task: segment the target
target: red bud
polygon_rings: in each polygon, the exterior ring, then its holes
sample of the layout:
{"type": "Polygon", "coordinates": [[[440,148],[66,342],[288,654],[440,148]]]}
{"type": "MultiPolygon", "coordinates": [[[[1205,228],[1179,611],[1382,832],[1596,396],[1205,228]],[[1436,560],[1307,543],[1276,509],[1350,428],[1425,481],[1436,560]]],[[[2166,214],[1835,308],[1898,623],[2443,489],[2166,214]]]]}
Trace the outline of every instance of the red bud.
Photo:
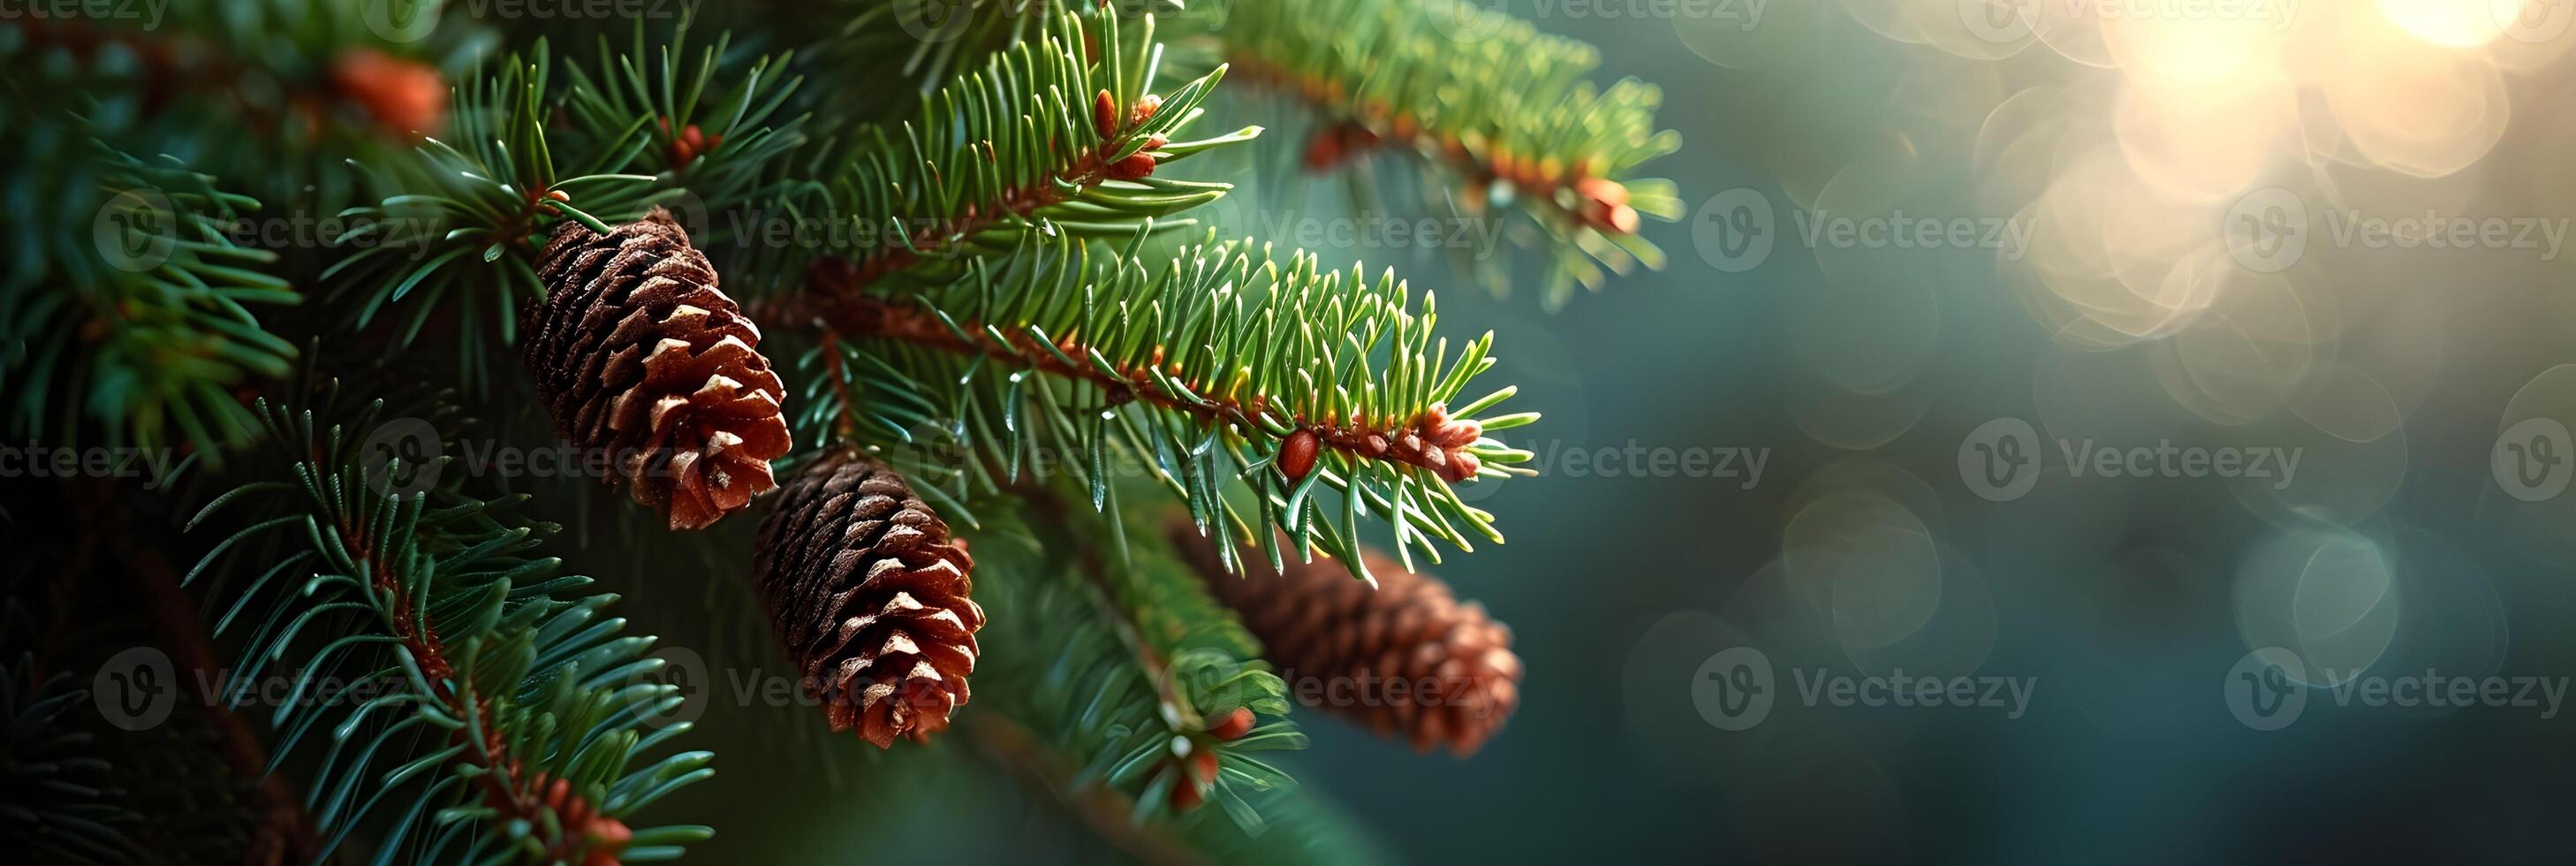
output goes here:
{"type": "Polygon", "coordinates": [[[1136,180],[1150,175],[1154,170],[1156,163],[1153,157],[1141,151],[1121,160],[1106,171],[1109,178],[1121,180],[1136,180]]]}
{"type": "Polygon", "coordinates": [[[1290,435],[1282,447],[1279,456],[1279,465],[1286,478],[1292,482],[1303,480],[1312,470],[1317,459],[1320,443],[1315,434],[1308,430],[1300,429],[1290,435]]]}
{"type": "Polygon", "coordinates": [[[1253,712],[1248,708],[1238,707],[1217,723],[1209,728],[1210,734],[1221,740],[1230,741],[1242,738],[1253,728],[1256,720],[1253,712]]]}
{"type": "Polygon", "coordinates": [[[1096,130],[1102,138],[1106,139],[1115,135],[1119,128],[1116,101],[1110,91],[1104,89],[1099,91],[1095,99],[1093,115],[1096,130]]]}

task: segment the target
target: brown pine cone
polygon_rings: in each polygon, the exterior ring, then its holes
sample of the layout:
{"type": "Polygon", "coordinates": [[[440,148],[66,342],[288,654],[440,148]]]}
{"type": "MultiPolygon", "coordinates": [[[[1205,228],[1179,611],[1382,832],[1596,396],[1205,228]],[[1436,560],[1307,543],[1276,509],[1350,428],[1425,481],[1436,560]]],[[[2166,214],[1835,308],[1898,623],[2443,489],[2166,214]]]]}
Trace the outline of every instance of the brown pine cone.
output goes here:
{"type": "Polygon", "coordinates": [[[634,500],[660,509],[673,529],[698,529],[747,506],[752,496],[775,487],[769,462],[791,449],[790,431],[781,410],[784,386],[759,351],[760,332],[717,287],[717,275],[667,211],[657,208],[641,220],[600,235],[568,219],[539,256],[538,275],[548,292],[523,312],[524,356],[561,438],[590,450],[628,483],[634,500]]]}
{"type": "Polygon", "coordinates": [[[972,561],[961,543],[951,543],[948,528],[896,473],[877,460],[846,448],[823,454],[788,483],[761,524],[754,562],[756,588],[774,619],[777,635],[791,663],[801,669],[807,691],[822,700],[833,731],[857,728],[861,737],[885,749],[901,734],[920,742],[946,727],[954,708],[969,701],[967,679],[979,651],[974,635],[986,618],[970,597],[972,561]]]}
{"type": "Polygon", "coordinates": [[[1440,745],[1461,758],[1474,752],[1503,725],[1516,705],[1523,664],[1510,650],[1511,632],[1475,602],[1457,602],[1450,588],[1435,578],[1405,570],[1399,561],[1369,549],[1362,553],[1379,586],[1373,589],[1335,561],[1289,562],[1285,574],[1272,573],[1259,549],[1247,547],[1242,557],[1249,575],[1228,574],[1215,547],[1188,519],[1175,519],[1168,530],[1172,541],[1208,583],[1213,594],[1237,612],[1282,670],[1292,696],[1301,702],[1363,721],[1384,737],[1401,733],[1421,753],[1440,745]]]}

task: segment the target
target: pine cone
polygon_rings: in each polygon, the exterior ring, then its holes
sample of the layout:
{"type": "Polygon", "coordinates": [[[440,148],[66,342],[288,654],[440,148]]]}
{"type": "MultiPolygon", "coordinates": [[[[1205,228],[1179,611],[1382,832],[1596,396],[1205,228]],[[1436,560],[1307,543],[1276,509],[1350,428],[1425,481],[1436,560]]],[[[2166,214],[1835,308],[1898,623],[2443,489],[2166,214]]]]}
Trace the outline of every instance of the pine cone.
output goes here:
{"type": "Polygon", "coordinates": [[[1405,570],[1400,562],[1370,549],[1361,552],[1380,585],[1374,590],[1335,561],[1289,562],[1285,574],[1272,573],[1258,549],[1246,547],[1247,577],[1227,573],[1214,546],[1188,519],[1175,519],[1168,534],[1210,586],[1212,593],[1234,610],[1280,665],[1293,695],[1302,702],[1359,719],[1385,737],[1401,731],[1418,752],[1442,746],[1461,758],[1474,752],[1501,727],[1515,707],[1523,666],[1511,651],[1509,627],[1491,619],[1478,602],[1457,602],[1448,586],[1433,577],[1405,570]]]}
{"type": "Polygon", "coordinates": [[[779,639],[792,664],[801,669],[808,692],[822,699],[833,731],[857,728],[861,737],[885,749],[901,734],[920,741],[947,727],[954,708],[969,701],[967,680],[979,652],[974,635],[986,618],[970,597],[972,561],[960,543],[951,543],[948,528],[894,471],[872,458],[844,449],[828,452],[790,481],[761,525],[754,565],[757,590],[774,618],[779,639]]]}
{"type": "Polygon", "coordinates": [[[568,219],[539,257],[538,274],[548,293],[524,311],[525,358],[562,439],[592,450],[628,482],[635,501],[659,508],[673,529],[698,529],[747,506],[753,496],[774,487],[769,461],[788,452],[792,440],[781,410],[784,386],[758,350],[759,330],[717,286],[717,275],[667,211],[657,208],[644,218],[601,236],[568,219]]]}

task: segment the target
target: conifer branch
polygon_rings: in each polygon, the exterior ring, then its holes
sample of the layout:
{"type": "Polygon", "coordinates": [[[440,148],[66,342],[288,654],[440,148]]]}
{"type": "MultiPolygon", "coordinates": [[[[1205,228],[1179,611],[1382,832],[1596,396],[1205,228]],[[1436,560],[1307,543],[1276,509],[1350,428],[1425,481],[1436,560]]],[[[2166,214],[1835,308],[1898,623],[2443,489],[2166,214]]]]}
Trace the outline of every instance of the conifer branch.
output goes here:
{"type": "Polygon", "coordinates": [[[832,9],[847,18],[811,50],[819,68],[831,71],[836,79],[893,80],[890,85],[842,88],[825,95],[832,116],[880,120],[894,117],[932,95],[956,70],[992,53],[1037,37],[1051,16],[1078,12],[1088,6],[1078,0],[968,0],[938,5],[892,0],[837,0],[832,9]]]}
{"type": "Polygon", "coordinates": [[[732,33],[724,33],[690,60],[690,24],[684,21],[671,35],[650,43],[640,22],[625,53],[614,52],[604,36],[598,42],[596,72],[577,64],[568,66],[571,83],[563,99],[567,114],[580,133],[575,150],[616,151],[637,134],[636,118],[652,119],[640,132],[650,140],[622,170],[662,176],[666,182],[685,188],[701,208],[721,210],[785,192],[767,183],[766,170],[808,143],[804,131],[811,115],[780,116],[805,79],[786,75],[795,64],[792,52],[758,57],[740,71],[723,75],[727,85],[713,89],[732,46],[732,33]]]}
{"type": "Polygon", "coordinates": [[[1633,177],[1638,164],[1678,149],[1678,134],[1653,128],[1660,89],[1630,78],[1601,91],[1585,78],[1599,63],[1599,50],[1575,40],[1541,33],[1526,22],[1458,0],[1322,0],[1310,3],[1233,4],[1216,36],[1221,53],[1257,81],[1306,104],[1323,122],[1305,157],[1310,168],[1334,168],[1359,150],[1383,145],[1407,149],[1450,179],[1449,197],[1469,217],[1515,205],[1547,235],[1552,261],[1546,299],[1561,304],[1576,283],[1597,290],[1605,280],[1601,267],[1623,274],[1639,262],[1660,269],[1665,256],[1637,234],[1639,214],[1677,220],[1685,210],[1670,181],[1633,177]]]}
{"type": "Polygon", "coordinates": [[[678,206],[685,221],[704,222],[710,205],[731,206],[775,193],[765,180],[769,167],[802,145],[802,116],[770,124],[800,80],[778,80],[785,56],[758,59],[730,86],[716,87],[724,41],[685,63],[685,23],[657,63],[647,61],[640,26],[633,54],[604,53],[596,73],[575,67],[559,90],[546,43],[462,82],[455,93],[454,136],[423,140],[412,157],[370,174],[386,196],[380,204],[345,213],[353,227],[333,243],[362,247],[322,272],[364,329],[377,315],[407,301],[412,310],[391,345],[408,347],[442,309],[456,316],[463,378],[478,391],[486,382],[481,360],[487,347],[516,343],[518,310],[545,291],[533,261],[544,239],[568,219],[602,234],[663,204],[678,206]],[[424,247],[405,244],[403,232],[432,239],[424,247]],[[569,132],[549,131],[558,115],[571,119],[569,132]]]}
{"type": "Polygon", "coordinates": [[[13,433],[68,444],[81,442],[84,422],[102,428],[109,442],[150,448],[184,442],[213,463],[248,434],[252,419],[231,392],[253,378],[282,375],[292,367],[296,347],[264,329],[253,309],[298,304],[302,297],[272,271],[275,253],[238,246],[227,231],[232,220],[258,203],[217,189],[213,180],[168,157],[148,163],[93,142],[91,154],[66,169],[58,197],[34,189],[28,198],[51,210],[37,216],[42,239],[23,248],[0,286],[0,306],[13,311],[0,328],[0,399],[12,404],[13,433]]]}
{"type": "MultiPolygon", "coordinates": [[[[267,202],[327,212],[347,204],[354,178],[340,167],[342,158],[374,161],[414,135],[436,131],[445,123],[445,74],[485,47],[490,34],[472,25],[437,26],[435,11],[422,10],[428,26],[404,39],[367,25],[366,14],[387,8],[375,2],[245,3],[224,0],[170,0],[165,4],[92,5],[0,18],[0,129],[49,121],[48,114],[70,111],[92,116],[113,146],[140,155],[191,154],[191,169],[216,175],[267,202]]],[[[12,148],[17,170],[42,168],[69,154],[47,153],[41,145],[31,151],[12,148]]]]}
{"type": "Polygon", "coordinates": [[[1247,486],[1260,523],[1286,529],[1304,558],[1309,544],[1346,559],[1363,514],[1390,519],[1400,542],[1427,550],[1434,537],[1465,549],[1469,532],[1498,542],[1489,514],[1466,505],[1451,484],[1512,474],[1504,467],[1530,458],[1485,434],[1535,420],[1535,414],[1483,415],[1514,392],[1509,387],[1466,400],[1471,379],[1492,365],[1489,333],[1454,352],[1434,331],[1433,303],[1413,313],[1407,287],[1389,273],[1372,282],[1359,270],[1327,272],[1303,252],[1284,263],[1238,242],[1193,244],[1152,272],[1138,259],[1150,228],[1140,228],[1122,254],[1105,254],[1074,239],[1035,245],[998,262],[970,261],[971,277],[896,299],[853,289],[830,263],[819,267],[796,315],[884,348],[875,368],[843,367],[852,384],[808,396],[836,415],[835,391],[861,392],[869,435],[906,442],[933,428],[989,458],[1002,477],[984,480],[994,490],[1032,469],[1031,453],[1089,485],[1094,508],[1112,508],[1111,449],[1148,461],[1158,479],[1188,502],[1200,524],[1235,540],[1261,539],[1275,566],[1284,556],[1266,531],[1254,531],[1220,492],[1247,486]],[[1343,493],[1338,515],[1325,519],[1317,485],[1343,493]]]}
{"type": "MultiPolygon", "coordinates": [[[[1174,141],[1205,112],[1201,105],[1224,74],[1222,67],[1163,96],[1149,93],[1161,55],[1152,15],[1144,16],[1128,38],[1114,15],[1048,17],[1045,34],[1001,52],[980,69],[953,79],[926,100],[913,120],[863,131],[845,170],[831,185],[830,212],[839,225],[818,248],[781,250],[779,256],[844,258],[852,264],[844,277],[855,287],[871,286],[895,274],[930,283],[953,279],[963,259],[1008,252],[1046,232],[1086,237],[1121,237],[1137,225],[1220,197],[1229,185],[1155,177],[1160,166],[1209,149],[1249,140],[1260,132],[1256,126],[1200,141],[1174,141]]],[[[803,264],[763,263],[772,272],[803,264]]]]}
{"type": "Polygon", "coordinates": [[[633,830],[626,822],[635,810],[707,774],[708,753],[687,751],[629,771],[636,756],[687,730],[686,723],[642,731],[679,702],[673,686],[629,681],[661,666],[642,655],[652,639],[616,636],[624,620],[596,620],[613,596],[575,593],[588,579],[556,574],[560,561],[526,557],[550,528],[517,521],[496,504],[447,493],[380,495],[378,485],[435,468],[362,453],[350,434],[372,428],[381,400],[349,428],[261,402],[261,413],[294,481],[257,480],[217,497],[189,524],[192,528],[240,502],[268,502],[271,514],[218,542],[188,579],[242,557],[245,541],[262,537],[289,550],[261,569],[218,630],[264,599],[270,606],[245,651],[244,676],[309,659],[309,674],[368,670],[362,680],[396,687],[353,708],[285,702],[274,713],[283,753],[321,726],[330,728],[332,744],[315,785],[316,815],[333,848],[393,790],[418,782],[421,791],[384,837],[386,858],[410,844],[422,859],[524,859],[542,863],[664,858],[712,831],[690,825],[633,830]],[[390,747],[402,763],[385,771],[378,757],[390,747]]]}
{"type": "Polygon", "coordinates": [[[995,603],[989,631],[1000,630],[1014,646],[1049,648],[991,655],[985,677],[1009,685],[999,710],[1047,741],[1047,746],[1082,767],[1059,792],[1071,795],[1096,783],[1133,796],[1129,822],[1186,812],[1204,800],[1216,802],[1243,831],[1257,834],[1265,822],[1254,799],[1294,786],[1287,774],[1250,753],[1304,747],[1307,739],[1287,720],[1286,685],[1257,660],[1258,647],[1202,590],[1183,566],[1149,550],[1137,550],[1114,565],[1098,537],[1121,518],[1084,517],[1064,508],[1042,490],[1023,488],[1031,521],[1025,525],[1003,516],[986,532],[978,549],[995,603]],[[1156,610],[1191,616],[1191,628],[1171,628],[1156,610]],[[1072,553],[1039,565],[1040,547],[1072,553]],[[1256,713],[1276,720],[1255,725],[1256,713]]]}
{"type": "Polygon", "coordinates": [[[348,212],[350,228],[332,242],[358,249],[321,272],[337,305],[356,308],[355,326],[366,329],[377,315],[408,299],[412,311],[391,345],[409,347],[446,301],[460,326],[462,376],[469,385],[482,385],[480,362],[488,339],[474,327],[487,321],[502,345],[515,343],[519,306],[544,292],[533,265],[534,250],[561,220],[572,219],[605,234],[608,221],[627,222],[666,196],[651,195],[654,176],[621,172],[646,143],[640,136],[610,152],[590,152],[569,172],[561,170],[548,142],[550,54],[542,42],[528,59],[514,56],[458,85],[455,94],[454,136],[422,139],[412,157],[384,168],[357,166],[372,177],[371,187],[389,192],[381,203],[348,212]],[[433,238],[420,248],[401,233],[433,238]]]}

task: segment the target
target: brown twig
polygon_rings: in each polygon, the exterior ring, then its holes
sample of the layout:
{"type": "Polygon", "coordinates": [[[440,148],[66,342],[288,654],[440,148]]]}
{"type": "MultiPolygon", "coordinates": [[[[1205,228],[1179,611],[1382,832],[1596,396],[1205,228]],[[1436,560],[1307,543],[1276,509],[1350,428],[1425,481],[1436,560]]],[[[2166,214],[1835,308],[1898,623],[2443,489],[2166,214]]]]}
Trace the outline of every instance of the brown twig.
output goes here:
{"type": "Polygon", "coordinates": [[[1423,125],[1409,109],[1379,101],[1359,101],[1339,83],[1300,73],[1258,57],[1237,56],[1228,61],[1248,80],[1306,101],[1326,115],[1342,119],[1319,133],[1305,157],[1309,170],[1322,171],[1338,167],[1362,151],[1390,142],[1404,143],[1426,159],[1452,167],[1471,181],[1471,200],[1481,202],[1482,189],[1496,180],[1509,180],[1526,201],[1537,200],[1572,221],[1607,233],[1634,234],[1640,221],[1624,186],[1608,178],[1588,175],[1586,164],[1552,155],[1516,154],[1497,148],[1479,156],[1456,133],[1423,125]],[[1568,208],[1559,197],[1569,192],[1579,204],[1568,208]]]}
{"type": "Polygon", "coordinates": [[[455,718],[473,718],[478,723],[457,730],[454,741],[469,746],[455,759],[484,770],[475,777],[487,803],[509,820],[522,820],[539,829],[550,825],[544,817],[551,812],[561,834],[548,845],[543,859],[553,862],[597,862],[602,853],[612,859],[632,835],[622,821],[598,813],[594,805],[570,790],[569,781],[540,773],[525,775],[521,760],[509,753],[488,697],[470,700],[455,686],[456,672],[432,623],[414,618],[415,602],[397,565],[385,557],[382,541],[343,521],[334,527],[354,557],[367,563],[376,591],[385,595],[385,606],[394,612],[388,627],[412,655],[423,677],[436,689],[441,710],[455,718]],[[483,741],[477,744],[470,739],[469,730],[483,731],[483,741]]]}
{"type": "MultiPolygon", "coordinates": [[[[1204,424],[1225,425],[1245,434],[1270,431],[1264,400],[1183,399],[1158,386],[1153,369],[1130,367],[1111,373],[1095,366],[1067,363],[1066,358],[1087,358],[1091,349],[1069,339],[1053,348],[1021,335],[1009,343],[963,337],[933,315],[896,305],[847,283],[838,259],[826,259],[809,272],[809,287],[802,300],[806,317],[818,320],[832,333],[892,340],[959,354],[975,354],[1090,385],[1101,391],[1111,406],[1140,401],[1195,416],[1204,424]]],[[[1482,435],[1476,422],[1449,417],[1443,407],[1434,406],[1399,424],[1372,424],[1361,418],[1340,424],[1294,416],[1287,419],[1290,431],[1277,437],[1285,441],[1301,432],[1315,437],[1318,445],[1335,448],[1356,458],[1380,460],[1420,467],[1453,484],[1474,476],[1482,463],[1461,449],[1482,435]]],[[[1210,390],[1175,366],[1167,371],[1196,393],[1210,390]]],[[[968,335],[988,332],[982,322],[957,323],[968,335]]]]}

